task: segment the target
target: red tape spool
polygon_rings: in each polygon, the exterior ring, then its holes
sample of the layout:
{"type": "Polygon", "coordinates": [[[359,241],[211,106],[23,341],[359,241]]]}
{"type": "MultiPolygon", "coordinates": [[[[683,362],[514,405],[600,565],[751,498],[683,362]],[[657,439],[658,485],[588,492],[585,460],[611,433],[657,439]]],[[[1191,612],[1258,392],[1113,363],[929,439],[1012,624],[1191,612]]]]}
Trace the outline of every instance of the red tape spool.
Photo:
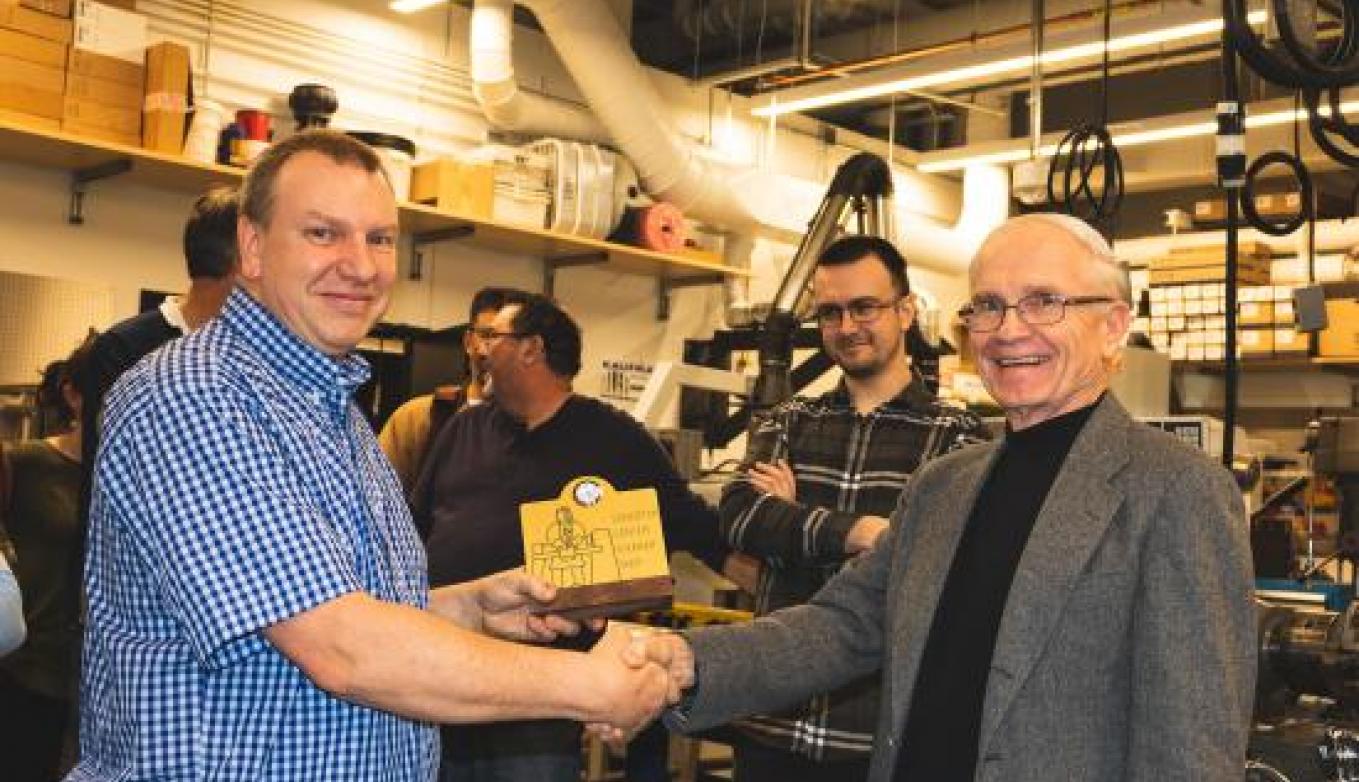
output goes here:
{"type": "Polygon", "coordinates": [[[637,242],[641,247],[660,252],[674,252],[684,247],[686,230],[682,211],[671,203],[659,202],[641,209],[638,215],[637,232],[637,242]]]}

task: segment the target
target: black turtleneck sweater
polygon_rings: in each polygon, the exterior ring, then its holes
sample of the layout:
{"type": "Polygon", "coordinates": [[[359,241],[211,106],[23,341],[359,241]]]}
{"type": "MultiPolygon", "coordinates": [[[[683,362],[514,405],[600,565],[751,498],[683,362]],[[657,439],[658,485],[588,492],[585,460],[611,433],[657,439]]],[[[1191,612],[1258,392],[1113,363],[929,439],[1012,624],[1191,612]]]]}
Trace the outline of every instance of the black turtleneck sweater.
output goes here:
{"type": "Polygon", "coordinates": [[[959,543],[932,620],[902,737],[894,779],[899,782],[970,782],[974,779],[984,696],[1000,622],[1018,564],[1041,507],[1077,435],[1094,409],[1093,405],[1017,431],[1007,430],[1002,449],[979,494],[959,543]]]}

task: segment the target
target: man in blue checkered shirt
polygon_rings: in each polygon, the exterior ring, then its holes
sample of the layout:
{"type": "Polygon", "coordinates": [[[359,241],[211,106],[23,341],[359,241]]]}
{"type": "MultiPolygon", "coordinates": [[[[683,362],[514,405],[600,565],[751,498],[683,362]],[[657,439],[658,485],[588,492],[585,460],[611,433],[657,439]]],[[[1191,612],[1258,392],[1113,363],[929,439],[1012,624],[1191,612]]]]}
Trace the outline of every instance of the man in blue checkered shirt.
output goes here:
{"type": "Polygon", "coordinates": [[[502,642],[486,636],[542,641],[576,629],[572,623],[531,614],[553,596],[551,586],[515,572],[429,592],[425,559],[397,480],[350,396],[369,371],[352,350],[384,310],[396,272],[397,211],[392,191],[372,150],[340,133],[312,130],[276,144],[259,159],[243,185],[239,233],[240,283],[217,320],[154,353],[124,376],[107,400],[94,489],[86,576],[88,615],[82,688],[81,759],[68,780],[433,780],[439,758],[434,723],[563,716],[630,729],[679,695],[658,666],[630,670],[620,659],[630,640],[613,630],[588,655],[502,642]]]}

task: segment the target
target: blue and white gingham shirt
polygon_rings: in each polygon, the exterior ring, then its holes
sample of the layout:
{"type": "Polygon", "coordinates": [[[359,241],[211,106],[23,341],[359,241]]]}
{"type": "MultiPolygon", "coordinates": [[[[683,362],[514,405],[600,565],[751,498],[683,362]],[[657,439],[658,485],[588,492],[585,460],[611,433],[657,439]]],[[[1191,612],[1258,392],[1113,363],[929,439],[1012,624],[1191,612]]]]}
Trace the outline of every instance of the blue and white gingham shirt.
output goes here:
{"type": "Polygon", "coordinates": [[[81,761],[67,780],[433,780],[439,741],[434,727],[334,698],[320,689],[263,638],[261,629],[347,593],[362,591],[382,600],[424,607],[427,600],[426,560],[394,474],[350,396],[369,371],[360,358],[332,359],[302,341],[247,294],[237,289],[216,321],[154,353],[125,375],[107,399],[94,493],[86,575],[88,615],[82,688],[81,761]]]}

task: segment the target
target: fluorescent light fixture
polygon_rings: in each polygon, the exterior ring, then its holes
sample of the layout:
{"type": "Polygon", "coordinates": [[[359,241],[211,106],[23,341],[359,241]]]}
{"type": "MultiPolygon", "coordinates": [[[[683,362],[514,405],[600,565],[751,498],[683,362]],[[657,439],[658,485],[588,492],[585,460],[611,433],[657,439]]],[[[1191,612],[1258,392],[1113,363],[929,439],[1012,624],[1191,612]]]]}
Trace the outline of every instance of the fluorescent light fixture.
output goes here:
{"type": "Polygon", "coordinates": [[[447,0],[394,0],[389,3],[389,8],[394,11],[405,14],[413,13],[437,5],[443,4],[447,0]]]}
{"type": "MultiPolygon", "coordinates": [[[[952,156],[941,152],[941,159],[929,159],[933,153],[926,153],[916,168],[923,173],[943,173],[961,170],[975,164],[1008,164],[1030,159],[1031,151],[1028,139],[1012,139],[999,147],[992,145],[981,145],[969,154],[966,148],[959,148],[952,156]]],[[[1217,129],[1216,121],[1207,113],[1200,113],[1204,120],[1195,119],[1163,127],[1112,134],[1115,147],[1127,148],[1173,140],[1214,135],[1217,129]]],[[[1306,111],[1289,109],[1247,116],[1245,124],[1248,129],[1273,126],[1306,120],[1306,111]]],[[[1040,145],[1037,156],[1051,159],[1056,153],[1056,143],[1040,145]]],[[[1342,113],[1348,114],[1359,111],[1359,100],[1341,104],[1342,113]]],[[[1319,113],[1330,117],[1330,107],[1322,106],[1319,113]]]]}
{"type": "MultiPolygon", "coordinates": [[[[767,104],[752,109],[752,115],[765,117],[848,103],[903,92],[922,90],[1029,70],[1033,63],[1032,54],[1026,54],[979,62],[934,72],[923,72],[919,63],[903,68],[860,74],[837,81],[820,83],[774,93],[767,104]],[[902,74],[909,68],[910,74],[891,79],[892,74],[902,74]]],[[[1223,22],[1220,16],[1200,18],[1167,27],[1159,15],[1123,25],[1126,33],[1109,38],[1109,53],[1117,53],[1215,34],[1222,30],[1223,22]]],[[[1104,44],[1102,40],[1074,43],[1047,51],[1040,57],[1042,65],[1057,65],[1102,55],[1104,44]]],[[[1264,10],[1249,12],[1248,23],[1260,25],[1268,18],[1264,10]]],[[[1071,42],[1077,35],[1069,34],[1061,38],[1071,42]]]]}

